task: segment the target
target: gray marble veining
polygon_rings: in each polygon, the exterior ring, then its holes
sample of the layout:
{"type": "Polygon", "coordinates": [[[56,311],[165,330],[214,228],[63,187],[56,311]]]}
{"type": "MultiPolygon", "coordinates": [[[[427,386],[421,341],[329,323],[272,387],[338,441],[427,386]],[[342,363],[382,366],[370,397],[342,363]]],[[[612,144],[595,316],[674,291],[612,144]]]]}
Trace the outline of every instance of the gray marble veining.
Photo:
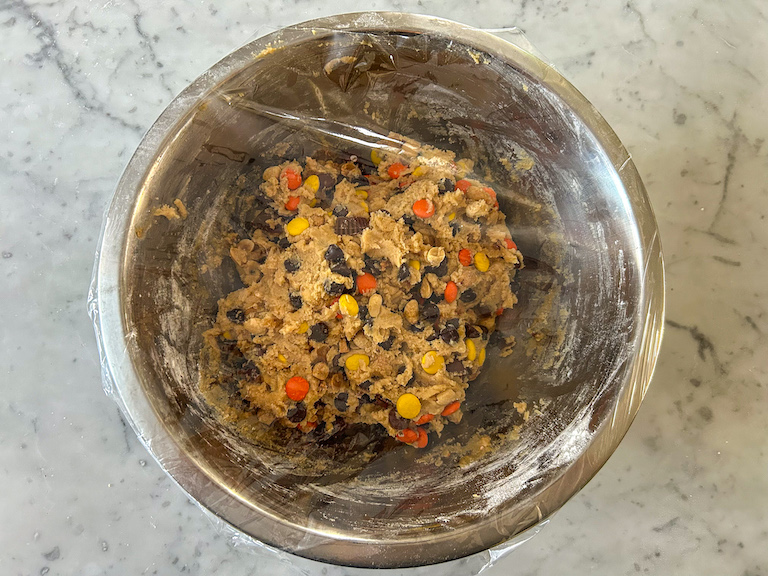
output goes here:
{"type": "MultiPolygon", "coordinates": [[[[553,518],[540,534],[483,574],[717,574],[757,576],[768,572],[768,439],[768,358],[764,353],[768,328],[768,275],[763,264],[768,256],[768,115],[764,114],[768,93],[768,9],[757,1],[588,2],[416,2],[371,0],[365,7],[431,13],[483,27],[518,26],[602,112],[633,155],[654,204],[665,249],[668,277],[667,332],[656,376],[640,413],[620,448],[594,480],[553,518]]],[[[281,26],[325,14],[360,9],[354,2],[192,2],[187,0],[86,2],[0,0],[0,279],[0,487],[0,574],[230,574],[349,574],[348,570],[297,560],[288,565],[263,552],[232,545],[161,471],[123,422],[114,404],[102,393],[96,348],[84,306],[102,214],[120,172],[145,130],[175,94],[212,63],[251,38],[281,26]]],[[[420,571],[416,574],[468,574],[474,559],[420,571]]]]}

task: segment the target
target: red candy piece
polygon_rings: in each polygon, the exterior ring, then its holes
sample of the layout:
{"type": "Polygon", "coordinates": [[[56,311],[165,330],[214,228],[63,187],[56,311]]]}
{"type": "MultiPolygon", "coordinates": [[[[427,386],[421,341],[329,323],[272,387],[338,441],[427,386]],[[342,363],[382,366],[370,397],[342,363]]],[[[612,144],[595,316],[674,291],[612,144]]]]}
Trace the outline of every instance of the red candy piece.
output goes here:
{"type": "Polygon", "coordinates": [[[296,196],[289,196],[289,197],[285,204],[285,208],[290,211],[294,211],[297,210],[300,202],[300,197],[296,196]]]}
{"type": "Polygon", "coordinates": [[[445,300],[447,303],[451,303],[455,301],[458,295],[458,288],[455,282],[449,281],[446,286],[444,293],[445,300]]]}
{"type": "Polygon", "coordinates": [[[427,199],[421,199],[414,202],[412,207],[414,214],[419,217],[425,219],[431,217],[435,212],[435,208],[434,204],[431,200],[427,199]]]}
{"type": "Polygon", "coordinates": [[[394,163],[388,167],[387,171],[390,178],[395,179],[399,178],[405,172],[406,168],[403,164],[398,162],[394,163]]]}
{"type": "Polygon", "coordinates": [[[301,186],[302,182],[302,176],[292,169],[288,168],[283,172],[283,175],[286,179],[289,190],[294,190],[301,186]]]}
{"type": "Polygon", "coordinates": [[[303,400],[306,396],[309,390],[309,384],[307,380],[299,376],[292,377],[286,382],[285,387],[286,395],[292,400],[297,402],[303,400]]]}
{"type": "Polygon", "coordinates": [[[417,448],[425,448],[428,443],[428,436],[426,432],[422,427],[417,428],[418,435],[418,439],[416,443],[417,448]]]}
{"type": "Polygon", "coordinates": [[[471,185],[471,183],[464,179],[460,179],[462,180],[457,181],[455,187],[463,192],[466,192],[471,185]]]}
{"type": "Polygon", "coordinates": [[[357,289],[360,294],[364,294],[371,291],[376,289],[377,285],[376,278],[372,274],[368,273],[360,274],[356,279],[357,289]]]}
{"type": "Polygon", "coordinates": [[[446,406],[440,415],[444,416],[448,416],[454,413],[458,410],[460,406],[460,402],[458,401],[454,401],[446,406]]]}

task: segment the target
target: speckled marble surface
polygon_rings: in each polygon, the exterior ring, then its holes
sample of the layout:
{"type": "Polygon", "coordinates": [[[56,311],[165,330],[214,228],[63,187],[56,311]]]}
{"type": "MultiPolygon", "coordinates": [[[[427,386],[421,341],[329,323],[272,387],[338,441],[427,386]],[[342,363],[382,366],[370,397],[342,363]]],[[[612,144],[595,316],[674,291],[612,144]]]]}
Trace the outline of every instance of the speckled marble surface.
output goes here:
{"type": "MultiPolygon", "coordinates": [[[[483,574],[712,574],[754,576],[768,574],[768,358],[766,354],[768,275],[764,267],[768,245],[768,115],[764,114],[768,93],[768,10],[759,1],[588,2],[390,2],[371,0],[365,7],[430,13],[485,27],[518,26],[602,112],[633,155],[656,210],[667,259],[668,285],[667,332],[654,382],[630,433],[602,471],[532,540],[483,574]]],[[[101,392],[97,352],[84,304],[102,215],[114,185],[143,132],[177,92],[218,59],[261,32],[324,14],[354,10],[360,5],[344,0],[329,5],[315,0],[297,2],[89,1],[32,2],[0,0],[0,253],[0,488],[0,573],[9,575],[190,574],[348,574],[347,570],[299,561],[283,563],[268,555],[231,546],[159,468],[123,423],[113,402],[101,392]]],[[[471,560],[418,571],[425,575],[467,575],[478,562],[471,560]]]]}

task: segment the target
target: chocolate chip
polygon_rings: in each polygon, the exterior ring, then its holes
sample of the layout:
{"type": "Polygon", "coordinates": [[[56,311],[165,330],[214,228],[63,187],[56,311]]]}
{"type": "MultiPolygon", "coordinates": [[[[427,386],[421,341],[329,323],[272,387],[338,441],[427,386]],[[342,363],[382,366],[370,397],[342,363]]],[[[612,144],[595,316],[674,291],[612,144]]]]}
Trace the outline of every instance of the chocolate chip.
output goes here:
{"type": "Polygon", "coordinates": [[[347,208],[341,205],[338,205],[332,209],[332,214],[338,218],[342,217],[347,216],[348,212],[347,208]]]}
{"type": "Polygon", "coordinates": [[[427,336],[425,340],[429,342],[436,340],[438,338],[438,334],[433,332],[433,333],[428,336],[427,336]]]}
{"type": "Polygon", "coordinates": [[[453,237],[457,236],[458,233],[460,229],[460,225],[456,220],[452,220],[449,225],[451,228],[453,237]]]}
{"type": "Polygon", "coordinates": [[[468,303],[473,302],[476,298],[477,297],[475,293],[472,289],[468,289],[464,291],[463,291],[461,295],[460,296],[460,300],[463,302],[468,303]]]}
{"type": "Polygon", "coordinates": [[[332,359],[330,368],[329,372],[333,375],[342,371],[341,358],[342,354],[338,353],[332,359]]]}
{"type": "Polygon", "coordinates": [[[399,416],[395,409],[394,409],[389,412],[388,419],[390,424],[394,429],[399,430],[403,430],[409,426],[409,421],[399,416]]]}
{"type": "Polygon", "coordinates": [[[371,318],[370,313],[366,305],[360,305],[359,308],[358,315],[360,319],[363,323],[368,324],[373,322],[373,318],[371,318]]]}
{"type": "Polygon", "coordinates": [[[459,334],[457,329],[449,326],[446,326],[440,333],[440,337],[446,344],[450,345],[454,345],[458,343],[460,338],[459,334]]]}
{"type": "Polygon", "coordinates": [[[245,321],[246,317],[244,310],[238,308],[227,311],[226,315],[228,319],[232,322],[237,324],[241,324],[245,321]]]}
{"type": "Polygon", "coordinates": [[[344,262],[345,258],[345,254],[341,248],[335,244],[330,244],[325,252],[324,257],[329,263],[335,263],[344,262]]]}
{"type": "Polygon", "coordinates": [[[449,326],[458,329],[460,323],[459,319],[453,318],[455,319],[450,319],[445,322],[446,326],[449,326]]]}
{"type": "Polygon", "coordinates": [[[348,401],[348,393],[342,392],[337,395],[334,399],[334,405],[339,412],[345,412],[348,408],[347,399],[348,401]]]}
{"type": "Polygon", "coordinates": [[[406,367],[405,365],[401,365],[398,369],[397,371],[397,375],[400,375],[404,373],[406,369],[406,367]]]}
{"type": "Polygon", "coordinates": [[[391,349],[395,340],[395,335],[390,335],[386,340],[378,344],[384,350],[388,351],[391,349]]]}
{"type": "Polygon", "coordinates": [[[357,176],[351,179],[351,183],[357,187],[358,186],[367,186],[370,184],[368,180],[368,179],[363,176],[357,176]]]}
{"type": "Polygon", "coordinates": [[[375,259],[367,255],[363,255],[364,262],[364,266],[363,271],[372,275],[376,277],[380,274],[381,270],[381,260],[375,259]]]}
{"type": "Polygon", "coordinates": [[[249,360],[248,360],[240,366],[237,370],[238,375],[241,379],[252,380],[259,380],[261,376],[260,370],[256,364],[249,360]]]}
{"type": "Polygon", "coordinates": [[[285,270],[290,273],[297,271],[300,267],[299,261],[294,259],[286,259],[284,263],[285,270]]]}
{"type": "Polygon", "coordinates": [[[328,327],[323,321],[312,326],[310,330],[310,339],[319,342],[324,342],[328,335],[329,331],[328,327]]]}
{"type": "Polygon", "coordinates": [[[374,399],[374,404],[379,407],[384,408],[386,408],[392,405],[392,403],[380,395],[377,394],[374,399]]]}
{"type": "Polygon", "coordinates": [[[437,266],[430,266],[425,268],[425,273],[434,273],[436,276],[441,277],[446,275],[448,271],[448,258],[444,258],[441,263],[437,266]]]}
{"type": "Polygon", "coordinates": [[[335,262],[330,265],[330,268],[332,272],[343,276],[351,278],[352,276],[352,271],[346,263],[342,261],[343,262],[335,262]]]}
{"type": "Polygon", "coordinates": [[[306,408],[303,402],[298,402],[296,405],[288,409],[287,416],[288,420],[294,423],[298,423],[304,420],[306,416],[307,412],[306,408]]]}
{"type": "Polygon", "coordinates": [[[369,219],[366,217],[337,217],[337,218],[334,224],[334,232],[339,235],[355,235],[359,234],[369,226],[369,219]]]}
{"type": "Polygon", "coordinates": [[[359,384],[360,388],[366,391],[368,391],[373,384],[372,380],[367,380],[359,384]]]}
{"type": "Polygon", "coordinates": [[[290,242],[287,237],[281,237],[277,242],[278,247],[279,247],[284,250],[288,248],[290,246],[290,242]]]}
{"type": "Polygon", "coordinates": [[[326,293],[332,296],[339,296],[345,292],[346,286],[342,284],[330,281],[331,280],[326,280],[324,287],[326,293]]]}
{"type": "Polygon", "coordinates": [[[406,328],[411,332],[416,333],[420,333],[424,331],[424,328],[414,324],[407,324],[406,322],[406,328]]]}
{"type": "Polygon", "coordinates": [[[402,219],[406,226],[412,227],[415,222],[415,218],[405,215],[402,218],[402,219]]]}
{"type": "Polygon", "coordinates": [[[432,323],[438,319],[440,315],[440,312],[438,306],[431,302],[425,302],[420,308],[420,314],[423,320],[429,323],[432,323]]]}
{"type": "Polygon", "coordinates": [[[250,350],[250,353],[254,356],[259,357],[263,356],[266,352],[266,348],[261,344],[256,342],[250,350]]]}
{"type": "Polygon", "coordinates": [[[480,330],[483,339],[487,339],[489,333],[489,329],[486,327],[482,325],[477,325],[476,328],[480,330]]]}
{"type": "Polygon", "coordinates": [[[323,191],[328,190],[332,188],[336,185],[336,177],[330,174],[322,173],[317,175],[319,180],[319,189],[323,191]]]}
{"type": "Polygon", "coordinates": [[[455,190],[455,183],[452,179],[442,178],[438,183],[438,189],[442,192],[450,192],[455,190]]]}
{"type": "Polygon", "coordinates": [[[462,374],[466,372],[466,368],[460,360],[455,360],[445,365],[446,369],[449,373],[456,374],[462,374]]]}
{"type": "Polygon", "coordinates": [[[410,278],[410,269],[407,263],[403,263],[399,268],[398,273],[398,281],[402,282],[410,278]]]}
{"type": "Polygon", "coordinates": [[[360,397],[359,402],[360,406],[361,405],[374,403],[374,401],[368,394],[364,394],[360,397]]]}
{"type": "Polygon", "coordinates": [[[466,325],[465,329],[466,335],[469,338],[475,338],[479,337],[481,333],[476,326],[472,325],[466,325]]]}
{"type": "Polygon", "coordinates": [[[303,302],[302,298],[300,294],[295,294],[295,293],[289,295],[289,299],[291,304],[295,310],[299,309],[303,306],[303,302]]]}

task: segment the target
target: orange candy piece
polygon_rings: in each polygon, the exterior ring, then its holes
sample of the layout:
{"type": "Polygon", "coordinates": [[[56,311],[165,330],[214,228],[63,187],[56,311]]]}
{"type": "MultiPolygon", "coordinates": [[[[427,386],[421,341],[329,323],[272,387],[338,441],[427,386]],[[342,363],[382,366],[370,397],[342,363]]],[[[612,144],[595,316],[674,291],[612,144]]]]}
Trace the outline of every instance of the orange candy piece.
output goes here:
{"type": "Polygon", "coordinates": [[[471,254],[470,250],[465,248],[460,250],[458,254],[458,259],[460,263],[464,266],[471,266],[473,262],[472,254],[471,254]]]}
{"type": "Polygon", "coordinates": [[[416,443],[417,448],[425,448],[428,443],[428,436],[426,432],[423,428],[419,427],[417,430],[418,435],[418,439],[416,443]]]}
{"type": "Polygon", "coordinates": [[[459,409],[460,405],[460,401],[454,401],[446,406],[440,415],[444,416],[448,416],[454,413],[459,409]]]}
{"type": "Polygon", "coordinates": [[[460,179],[462,180],[457,181],[455,185],[455,188],[461,190],[462,192],[466,192],[471,185],[471,183],[464,179],[460,179]]]}
{"type": "Polygon", "coordinates": [[[483,190],[490,196],[492,200],[493,200],[495,204],[497,200],[497,196],[495,192],[492,188],[488,187],[484,187],[483,190]]]}
{"type": "Polygon", "coordinates": [[[289,190],[294,190],[301,186],[302,182],[302,176],[292,169],[288,168],[283,172],[283,175],[286,179],[289,190]]]}
{"type": "Polygon", "coordinates": [[[309,384],[307,380],[299,376],[293,376],[286,382],[285,387],[286,395],[292,400],[297,402],[303,400],[306,396],[309,390],[309,384]]]}
{"type": "Polygon", "coordinates": [[[416,441],[419,437],[418,433],[411,429],[405,429],[397,432],[395,438],[399,441],[405,443],[410,444],[416,441]]]}
{"type": "Polygon", "coordinates": [[[507,248],[511,250],[516,250],[517,246],[514,241],[509,238],[505,238],[504,240],[507,248]]]}
{"type": "Polygon", "coordinates": [[[434,415],[432,414],[425,414],[416,420],[416,424],[418,425],[422,425],[427,423],[434,419],[434,415]]]}
{"type": "Polygon", "coordinates": [[[290,211],[294,211],[298,208],[300,201],[300,197],[296,196],[289,196],[289,197],[285,204],[285,208],[290,211]]]}
{"type": "Polygon", "coordinates": [[[455,282],[449,281],[446,286],[444,293],[445,300],[447,303],[451,303],[455,301],[458,295],[458,288],[455,282]]]}
{"type": "Polygon", "coordinates": [[[299,429],[303,431],[301,432],[307,433],[313,430],[317,427],[317,422],[312,421],[308,421],[303,423],[299,424],[299,429]]]}
{"type": "Polygon", "coordinates": [[[391,179],[396,179],[403,175],[406,169],[406,167],[401,163],[397,162],[392,164],[388,167],[387,172],[391,179]]]}
{"type": "Polygon", "coordinates": [[[414,202],[412,208],[415,215],[421,218],[428,218],[434,215],[435,211],[435,207],[433,202],[428,199],[421,199],[414,202]]]}
{"type": "Polygon", "coordinates": [[[356,277],[357,290],[360,294],[364,294],[371,291],[376,289],[377,285],[376,278],[372,274],[368,273],[364,273],[356,277]]]}

